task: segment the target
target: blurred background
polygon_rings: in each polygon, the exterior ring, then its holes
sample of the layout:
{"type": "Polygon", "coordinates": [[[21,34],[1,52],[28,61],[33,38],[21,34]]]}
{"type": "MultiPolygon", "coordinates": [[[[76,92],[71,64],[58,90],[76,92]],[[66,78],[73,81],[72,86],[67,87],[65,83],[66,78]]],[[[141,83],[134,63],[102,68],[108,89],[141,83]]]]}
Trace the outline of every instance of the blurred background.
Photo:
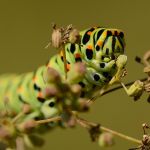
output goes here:
{"type": "MultiPolygon", "coordinates": [[[[122,29],[125,33],[126,39],[126,53],[128,56],[128,62],[127,66],[128,74],[126,78],[125,76],[124,82],[135,80],[146,76],[143,72],[142,66],[136,63],[134,59],[136,55],[141,56],[148,50],[150,49],[150,8],[149,10],[150,2],[147,0],[143,1],[135,0],[129,1],[112,0],[114,1],[94,0],[90,1],[82,0],[71,1],[67,0],[60,1],[56,0],[13,0],[0,0],[0,73],[11,72],[15,72],[19,73],[33,71],[39,66],[45,63],[51,55],[55,54],[57,50],[50,48],[45,50],[44,48],[49,42],[52,29],[51,28],[51,23],[54,22],[58,24],[58,26],[65,26],[72,23],[76,28],[80,30],[97,25],[102,26],[122,29]]],[[[146,102],[147,94],[143,95],[139,101],[135,102],[125,94],[125,93],[122,89],[109,94],[101,98],[94,103],[89,113],[85,114],[81,114],[88,120],[101,123],[102,125],[126,134],[140,139],[143,135],[141,124],[145,122],[150,123],[150,104],[146,102]]],[[[46,142],[44,146],[38,149],[44,150],[51,149],[55,150],[62,149],[69,150],[84,149],[89,150],[93,149],[95,150],[104,149],[99,147],[97,143],[92,143],[87,132],[82,128],[78,126],[77,128],[63,130],[58,128],[44,135],[46,142]]],[[[111,150],[124,150],[137,146],[135,144],[116,137],[116,145],[107,149],[111,150]]]]}

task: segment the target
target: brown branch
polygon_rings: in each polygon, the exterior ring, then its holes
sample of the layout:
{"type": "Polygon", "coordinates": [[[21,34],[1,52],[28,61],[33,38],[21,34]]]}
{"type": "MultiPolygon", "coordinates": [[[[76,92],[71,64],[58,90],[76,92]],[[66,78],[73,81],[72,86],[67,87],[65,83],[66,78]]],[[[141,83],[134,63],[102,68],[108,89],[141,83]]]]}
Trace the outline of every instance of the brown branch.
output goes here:
{"type": "MultiPolygon", "coordinates": [[[[112,130],[103,126],[99,126],[99,129],[103,131],[108,132],[114,135],[124,139],[135,143],[139,144],[143,143],[141,141],[135,138],[128,136],[117,131],[112,130]]],[[[95,127],[98,125],[98,124],[91,122],[88,121],[79,117],[77,117],[77,123],[81,126],[89,130],[90,128],[95,127]]]]}

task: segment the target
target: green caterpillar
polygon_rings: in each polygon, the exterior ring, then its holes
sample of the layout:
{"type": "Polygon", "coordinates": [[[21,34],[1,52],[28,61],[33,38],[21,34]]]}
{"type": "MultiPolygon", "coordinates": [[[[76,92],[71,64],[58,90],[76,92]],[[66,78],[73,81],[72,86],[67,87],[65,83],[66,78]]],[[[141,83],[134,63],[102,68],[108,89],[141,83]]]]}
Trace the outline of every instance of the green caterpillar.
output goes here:
{"type": "MultiPolygon", "coordinates": [[[[121,55],[123,60],[119,65],[123,67],[125,66],[126,60],[124,62],[125,55],[123,55],[125,46],[124,34],[121,30],[115,29],[109,29],[97,27],[94,28],[94,27],[80,32],[81,40],[80,39],[80,44],[70,43],[66,44],[65,46],[67,71],[68,71],[73,67],[74,63],[78,62],[82,62],[86,64],[87,70],[85,77],[83,80],[78,82],[81,86],[83,90],[81,91],[83,91],[81,95],[83,98],[85,95],[85,93],[89,93],[89,91],[93,91],[97,86],[99,89],[103,87],[109,83],[109,82],[116,73],[118,69],[118,67],[116,64],[117,57],[121,55]]],[[[48,64],[49,67],[53,67],[54,68],[63,76],[65,76],[65,70],[64,65],[63,54],[61,50],[60,54],[53,56],[50,60],[48,64]]]]}
{"type": "MultiPolygon", "coordinates": [[[[64,48],[66,55],[66,62],[67,74],[69,74],[70,70],[73,69],[75,62],[81,62],[85,63],[86,67],[86,72],[85,77],[73,82],[81,86],[82,90],[80,97],[86,97],[90,98],[95,90],[99,90],[108,85],[113,78],[118,72],[124,68],[126,61],[122,60],[123,56],[119,61],[117,59],[124,54],[125,43],[124,38],[124,34],[121,30],[115,29],[110,29],[98,27],[92,27],[94,28],[87,29],[80,32],[80,39],[79,43],[66,43],[64,48]]],[[[48,68],[53,68],[59,72],[64,80],[65,80],[64,58],[61,50],[59,54],[57,54],[51,58],[47,64],[38,68],[35,72],[31,72],[26,74],[18,75],[4,75],[0,76],[0,111],[5,110],[6,107],[4,101],[6,99],[10,100],[7,105],[8,110],[10,110],[10,116],[14,117],[17,114],[22,110],[22,104],[29,104],[32,109],[32,113],[27,114],[25,119],[36,119],[42,116],[42,119],[56,116],[62,113],[62,107],[60,103],[57,103],[57,99],[54,97],[49,98],[45,97],[42,92],[44,88],[48,85],[44,78],[44,74],[47,72],[48,68]]]]}

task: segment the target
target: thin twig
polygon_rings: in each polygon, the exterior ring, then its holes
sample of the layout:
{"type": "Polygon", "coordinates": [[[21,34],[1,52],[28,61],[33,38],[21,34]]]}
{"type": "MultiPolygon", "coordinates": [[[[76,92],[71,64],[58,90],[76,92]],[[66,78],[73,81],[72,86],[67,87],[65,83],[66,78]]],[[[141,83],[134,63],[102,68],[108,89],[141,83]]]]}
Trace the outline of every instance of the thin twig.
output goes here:
{"type": "MultiPolygon", "coordinates": [[[[101,96],[105,95],[116,90],[123,88],[121,84],[120,86],[115,87],[104,92],[101,96]]],[[[131,81],[131,82],[125,84],[125,86],[129,86],[133,84],[135,81],[131,81]]],[[[140,81],[146,81],[147,79],[148,78],[144,78],[140,79],[140,81]]]]}
{"type": "Polygon", "coordinates": [[[51,118],[47,119],[41,120],[36,121],[37,124],[41,124],[48,123],[55,121],[59,121],[62,120],[62,117],[58,116],[56,117],[51,118]]]}
{"type": "Polygon", "coordinates": [[[24,143],[23,138],[19,137],[17,137],[16,142],[16,150],[25,150],[25,146],[24,143]]]}
{"type": "Polygon", "coordinates": [[[141,144],[141,141],[137,139],[126,135],[118,132],[110,129],[103,126],[100,126],[100,129],[107,132],[112,133],[112,134],[127,140],[130,141],[135,142],[133,143],[141,144]]]}
{"type": "Polygon", "coordinates": [[[16,123],[18,120],[19,119],[25,114],[22,112],[20,112],[14,119],[13,117],[12,123],[16,123]]]}
{"type": "MultiPolygon", "coordinates": [[[[100,128],[100,130],[111,133],[112,134],[119,137],[124,139],[135,143],[139,144],[143,143],[141,141],[135,138],[128,136],[117,131],[112,130],[103,126],[98,127],[100,128]]],[[[83,127],[87,129],[91,128],[89,127],[93,127],[97,126],[97,124],[92,122],[90,122],[84,119],[77,117],[77,123],[83,127]]]]}

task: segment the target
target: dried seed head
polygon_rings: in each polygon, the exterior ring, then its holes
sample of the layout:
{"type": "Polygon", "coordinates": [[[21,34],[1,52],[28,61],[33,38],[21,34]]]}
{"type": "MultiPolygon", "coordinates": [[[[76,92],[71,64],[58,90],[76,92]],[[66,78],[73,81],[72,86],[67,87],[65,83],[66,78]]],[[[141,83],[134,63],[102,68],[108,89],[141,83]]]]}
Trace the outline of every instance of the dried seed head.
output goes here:
{"type": "Polygon", "coordinates": [[[47,83],[51,83],[60,82],[61,79],[59,74],[54,68],[48,67],[46,73],[44,75],[44,79],[47,83]]]}
{"type": "Polygon", "coordinates": [[[11,135],[9,131],[4,128],[0,128],[0,139],[6,139],[11,137],[11,135]]]}
{"type": "Polygon", "coordinates": [[[26,114],[30,113],[31,109],[30,105],[28,104],[24,104],[23,107],[23,113],[26,114]]]}
{"type": "Polygon", "coordinates": [[[113,135],[110,133],[107,132],[100,134],[99,138],[98,143],[101,147],[105,147],[112,146],[114,143],[113,135]]]}
{"type": "Polygon", "coordinates": [[[81,86],[79,84],[75,84],[71,86],[71,91],[75,94],[80,95],[81,91],[81,86]]]}
{"type": "Polygon", "coordinates": [[[59,29],[54,28],[56,29],[53,28],[52,37],[51,38],[52,42],[52,46],[56,48],[59,48],[62,44],[62,34],[60,29],[58,28],[59,29]]]}
{"type": "Polygon", "coordinates": [[[150,50],[149,50],[144,54],[143,58],[143,62],[145,66],[149,66],[150,64],[149,60],[150,58],[150,50]]]}
{"type": "Polygon", "coordinates": [[[143,64],[141,58],[142,57],[136,56],[135,59],[135,61],[141,64],[143,64]]]}
{"type": "Polygon", "coordinates": [[[44,99],[45,98],[47,98],[58,95],[59,92],[57,88],[55,87],[57,86],[52,85],[54,86],[49,86],[47,87],[42,91],[44,99]]]}
{"type": "Polygon", "coordinates": [[[77,62],[79,63],[75,63],[75,68],[73,69],[81,75],[86,73],[86,65],[83,63],[77,62]]]}
{"type": "Polygon", "coordinates": [[[83,98],[80,98],[78,101],[78,105],[77,110],[81,112],[85,112],[89,111],[90,105],[90,103],[87,103],[87,99],[83,98]]]}
{"type": "Polygon", "coordinates": [[[132,84],[128,90],[128,95],[135,98],[133,99],[135,100],[139,99],[143,92],[144,88],[144,83],[139,80],[136,81],[132,84]]]}
{"type": "Polygon", "coordinates": [[[146,66],[145,68],[144,66],[143,72],[148,74],[149,77],[150,75],[150,66],[146,66]]]}
{"type": "Polygon", "coordinates": [[[95,124],[97,125],[92,126],[94,125],[90,126],[89,132],[91,139],[93,142],[98,140],[99,137],[101,133],[100,128],[100,124],[95,124]]]}
{"type": "Polygon", "coordinates": [[[7,139],[11,138],[16,135],[16,131],[14,126],[11,121],[12,120],[6,119],[2,120],[1,119],[0,126],[1,124],[0,131],[0,138],[3,139],[7,140],[7,139]]]}
{"type": "Polygon", "coordinates": [[[57,48],[63,47],[66,43],[80,43],[80,35],[78,30],[73,28],[72,24],[71,24],[66,27],[64,27],[56,28],[56,24],[53,24],[53,29],[51,38],[51,42],[45,47],[48,48],[50,44],[54,47],[57,48]]]}
{"type": "Polygon", "coordinates": [[[69,38],[69,42],[72,43],[81,43],[79,42],[80,40],[80,35],[78,30],[77,29],[73,29],[70,33],[69,38]]]}
{"type": "Polygon", "coordinates": [[[119,69],[124,68],[127,62],[127,56],[125,55],[119,55],[116,61],[116,64],[119,69]]]}
{"type": "Polygon", "coordinates": [[[70,68],[72,69],[68,72],[67,76],[67,80],[71,83],[76,83],[81,81],[84,76],[86,72],[86,65],[83,63],[78,63],[80,62],[76,63],[75,63],[73,67],[70,68]]]}

